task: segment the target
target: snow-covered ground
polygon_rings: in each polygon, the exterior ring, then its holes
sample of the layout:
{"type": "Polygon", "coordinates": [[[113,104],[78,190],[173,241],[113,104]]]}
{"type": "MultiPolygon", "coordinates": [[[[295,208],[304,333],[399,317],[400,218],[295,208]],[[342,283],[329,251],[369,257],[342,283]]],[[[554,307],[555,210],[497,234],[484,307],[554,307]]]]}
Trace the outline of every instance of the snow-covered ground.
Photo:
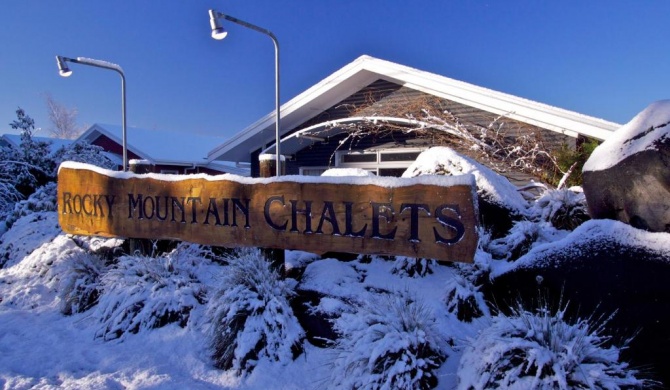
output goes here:
{"type": "MultiPolygon", "coordinates": [[[[567,191],[548,192],[534,202],[526,202],[508,182],[478,164],[439,147],[423,155],[409,171],[411,176],[436,172],[473,173],[478,189],[510,209],[519,219],[505,237],[492,239],[483,231],[473,264],[439,264],[425,259],[362,257],[352,261],[325,259],[304,252],[287,251],[287,265],[296,279],[277,280],[269,271],[268,264],[255,250],[223,254],[183,242],[173,250],[150,257],[125,255],[121,250],[122,240],[69,236],[60,231],[56,212],[44,200],[31,212],[27,206],[10,229],[0,236],[0,384],[6,389],[265,389],[380,388],[486,388],[495,382],[503,388],[568,388],[576,386],[611,388],[644,384],[635,376],[639,373],[619,360],[619,348],[603,345],[597,324],[564,322],[563,314],[535,308],[514,308],[515,317],[494,316],[479,289],[490,278],[530,264],[541,258],[543,251],[567,248],[594,237],[647,249],[670,261],[670,239],[667,233],[648,233],[614,221],[587,221],[572,231],[552,225],[558,212],[574,217],[585,209],[582,193],[567,191]],[[318,297],[304,313],[329,318],[340,337],[323,348],[310,344],[287,301],[295,293],[318,297]],[[226,350],[231,361],[214,357],[213,349],[226,350]],[[228,365],[233,369],[215,368],[228,365]]],[[[325,180],[348,180],[335,171],[325,180]]]]}
{"type": "MultiPolygon", "coordinates": [[[[118,240],[108,239],[69,237],[59,231],[55,212],[41,212],[21,218],[2,238],[2,251],[16,247],[16,256],[9,257],[0,273],[0,383],[6,389],[122,389],[316,389],[332,386],[339,359],[350,358],[341,348],[318,348],[303,341],[304,351],[293,361],[275,362],[261,358],[251,373],[241,378],[233,372],[217,369],[213,366],[210,347],[211,339],[207,304],[195,305],[184,328],[176,323],[154,329],[141,328],[136,334],[127,333],[106,341],[101,332],[105,325],[101,318],[102,309],[94,307],[72,315],[63,315],[68,278],[64,276],[87,251],[119,245],[118,240]]],[[[449,389],[457,387],[459,371],[473,376],[476,372],[469,366],[459,369],[460,358],[478,332],[492,322],[490,318],[482,317],[470,323],[459,321],[447,308],[445,296],[460,267],[432,266],[432,272],[422,277],[410,277],[393,269],[399,263],[375,258],[368,262],[343,262],[332,259],[314,261],[314,256],[300,252],[288,252],[287,262],[295,266],[310,264],[303,276],[302,289],[317,289],[331,298],[320,301],[321,310],[332,313],[339,312],[346,321],[339,324],[342,331],[358,332],[361,341],[365,336],[365,318],[372,318],[381,295],[407,297],[422,304],[422,317],[432,332],[421,336],[434,338],[433,343],[441,348],[447,360],[435,371],[439,388],[449,389]],[[368,307],[367,311],[353,312],[342,305],[353,302],[355,306],[368,307]]],[[[126,257],[126,261],[170,263],[172,268],[184,270],[211,297],[225,277],[226,267],[204,258],[194,258],[189,250],[178,250],[171,255],[155,259],[126,257]]],[[[614,236],[670,254],[670,241],[664,233],[645,233],[614,221],[589,221],[572,234],[561,235],[555,244],[568,248],[586,232],[596,230],[598,234],[614,236]]],[[[477,262],[487,262],[500,273],[510,263],[492,261],[487,253],[478,251],[477,262]]],[[[370,343],[366,345],[349,345],[354,351],[370,351],[376,348],[389,349],[393,346],[370,343]]],[[[540,244],[526,256],[530,259],[534,250],[541,251],[549,244],[540,244]]],[[[162,300],[171,301],[177,293],[175,289],[162,300]]],[[[143,299],[151,299],[151,291],[139,292],[143,299]]],[[[472,355],[477,349],[468,352],[468,361],[476,360],[472,355]]],[[[125,296],[116,299],[122,304],[125,296]]]]}

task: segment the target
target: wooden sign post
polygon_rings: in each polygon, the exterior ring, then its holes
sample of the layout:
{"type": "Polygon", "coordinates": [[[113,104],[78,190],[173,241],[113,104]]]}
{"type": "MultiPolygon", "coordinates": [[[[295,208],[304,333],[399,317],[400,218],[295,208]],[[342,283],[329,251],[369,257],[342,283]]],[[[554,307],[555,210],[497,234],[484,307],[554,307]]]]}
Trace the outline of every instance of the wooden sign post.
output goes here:
{"type": "Polygon", "coordinates": [[[478,241],[476,229],[478,219],[473,175],[456,177],[424,176],[410,179],[368,178],[313,178],[298,176],[283,176],[279,178],[253,179],[229,175],[213,176],[200,175],[186,176],[148,174],[144,175],[104,170],[90,165],[67,162],[60,167],[58,178],[58,205],[60,225],[65,232],[73,234],[155,239],[174,239],[209,245],[236,247],[244,246],[302,250],[316,253],[335,252],[400,255],[449,261],[472,262],[478,241]]]}

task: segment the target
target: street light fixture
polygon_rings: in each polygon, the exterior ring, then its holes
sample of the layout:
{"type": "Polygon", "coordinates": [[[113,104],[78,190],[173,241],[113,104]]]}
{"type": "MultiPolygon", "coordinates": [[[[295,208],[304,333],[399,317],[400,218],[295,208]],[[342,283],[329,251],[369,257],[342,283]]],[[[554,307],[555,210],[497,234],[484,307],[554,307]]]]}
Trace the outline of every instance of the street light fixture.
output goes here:
{"type": "Polygon", "coordinates": [[[280,129],[280,112],[279,97],[280,93],[279,84],[279,46],[278,41],[274,34],[270,31],[233,17],[210,9],[209,11],[210,19],[210,23],[212,30],[212,38],[219,40],[223,39],[227,36],[227,32],[220,23],[220,19],[224,19],[251,29],[269,36],[273,41],[275,49],[275,109],[276,123],[275,127],[276,157],[276,176],[281,176],[280,129]]]}
{"type": "Polygon", "coordinates": [[[127,142],[126,109],[126,83],[124,74],[122,69],[119,65],[104,61],[81,57],[75,58],[77,59],[60,56],[56,56],[57,63],[59,70],[59,74],[63,77],[69,77],[72,73],[66,62],[69,62],[92,66],[116,71],[121,77],[122,107],[122,135],[123,157],[123,171],[127,171],[128,167],[127,142]]]}

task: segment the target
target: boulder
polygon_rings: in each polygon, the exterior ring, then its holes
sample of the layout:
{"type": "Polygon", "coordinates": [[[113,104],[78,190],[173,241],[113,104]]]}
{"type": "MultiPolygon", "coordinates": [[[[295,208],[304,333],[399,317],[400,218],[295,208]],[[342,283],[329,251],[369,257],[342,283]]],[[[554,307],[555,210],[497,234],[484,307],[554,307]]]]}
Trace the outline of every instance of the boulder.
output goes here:
{"type": "Polygon", "coordinates": [[[616,219],[641,229],[658,232],[670,232],[670,100],[663,100],[652,104],[595,149],[583,168],[583,188],[591,218],[599,218],[616,219]]]}
{"type": "Polygon", "coordinates": [[[670,289],[666,286],[670,276],[670,234],[645,232],[619,222],[603,220],[591,220],[583,224],[563,240],[536,248],[512,264],[491,274],[491,283],[485,286],[483,291],[487,300],[497,303],[498,309],[509,314],[508,307],[520,303],[528,310],[537,309],[538,301],[547,303],[552,309],[567,306],[566,317],[569,321],[578,318],[589,318],[598,324],[604,324],[600,334],[612,336],[615,344],[620,344],[632,338],[627,349],[623,350],[621,358],[630,363],[630,367],[642,370],[643,376],[663,382],[666,386],[670,385],[670,353],[670,339],[667,335],[670,324],[670,289]]]}

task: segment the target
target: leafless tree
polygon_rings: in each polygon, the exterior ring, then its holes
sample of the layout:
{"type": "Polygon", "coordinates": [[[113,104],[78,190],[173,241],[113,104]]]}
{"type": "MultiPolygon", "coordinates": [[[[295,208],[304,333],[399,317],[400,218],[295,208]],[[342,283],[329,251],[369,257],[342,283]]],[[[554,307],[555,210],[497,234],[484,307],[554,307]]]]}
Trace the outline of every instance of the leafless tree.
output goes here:
{"type": "Polygon", "coordinates": [[[425,97],[403,100],[385,101],[383,105],[377,105],[372,100],[360,105],[346,107],[352,116],[362,117],[361,121],[350,123],[338,123],[333,125],[345,130],[345,138],[340,141],[340,147],[353,145],[357,139],[372,135],[383,136],[395,132],[413,133],[417,138],[429,138],[432,144],[453,147],[459,151],[479,160],[484,160],[493,170],[503,173],[511,170],[523,172],[546,178],[562,178],[559,185],[563,184],[573,168],[566,170],[561,169],[555,154],[543,141],[539,128],[529,128],[519,131],[511,131],[513,126],[519,126],[518,122],[510,119],[511,113],[491,117],[486,124],[480,124],[460,117],[443,106],[441,100],[435,97],[425,97]],[[381,119],[381,117],[391,117],[409,119],[404,124],[381,119]]]}
{"type": "Polygon", "coordinates": [[[51,125],[49,132],[54,138],[71,139],[77,138],[83,131],[83,128],[77,124],[78,109],[67,107],[55,100],[50,93],[45,93],[44,97],[47,108],[49,118],[51,125]]]}

